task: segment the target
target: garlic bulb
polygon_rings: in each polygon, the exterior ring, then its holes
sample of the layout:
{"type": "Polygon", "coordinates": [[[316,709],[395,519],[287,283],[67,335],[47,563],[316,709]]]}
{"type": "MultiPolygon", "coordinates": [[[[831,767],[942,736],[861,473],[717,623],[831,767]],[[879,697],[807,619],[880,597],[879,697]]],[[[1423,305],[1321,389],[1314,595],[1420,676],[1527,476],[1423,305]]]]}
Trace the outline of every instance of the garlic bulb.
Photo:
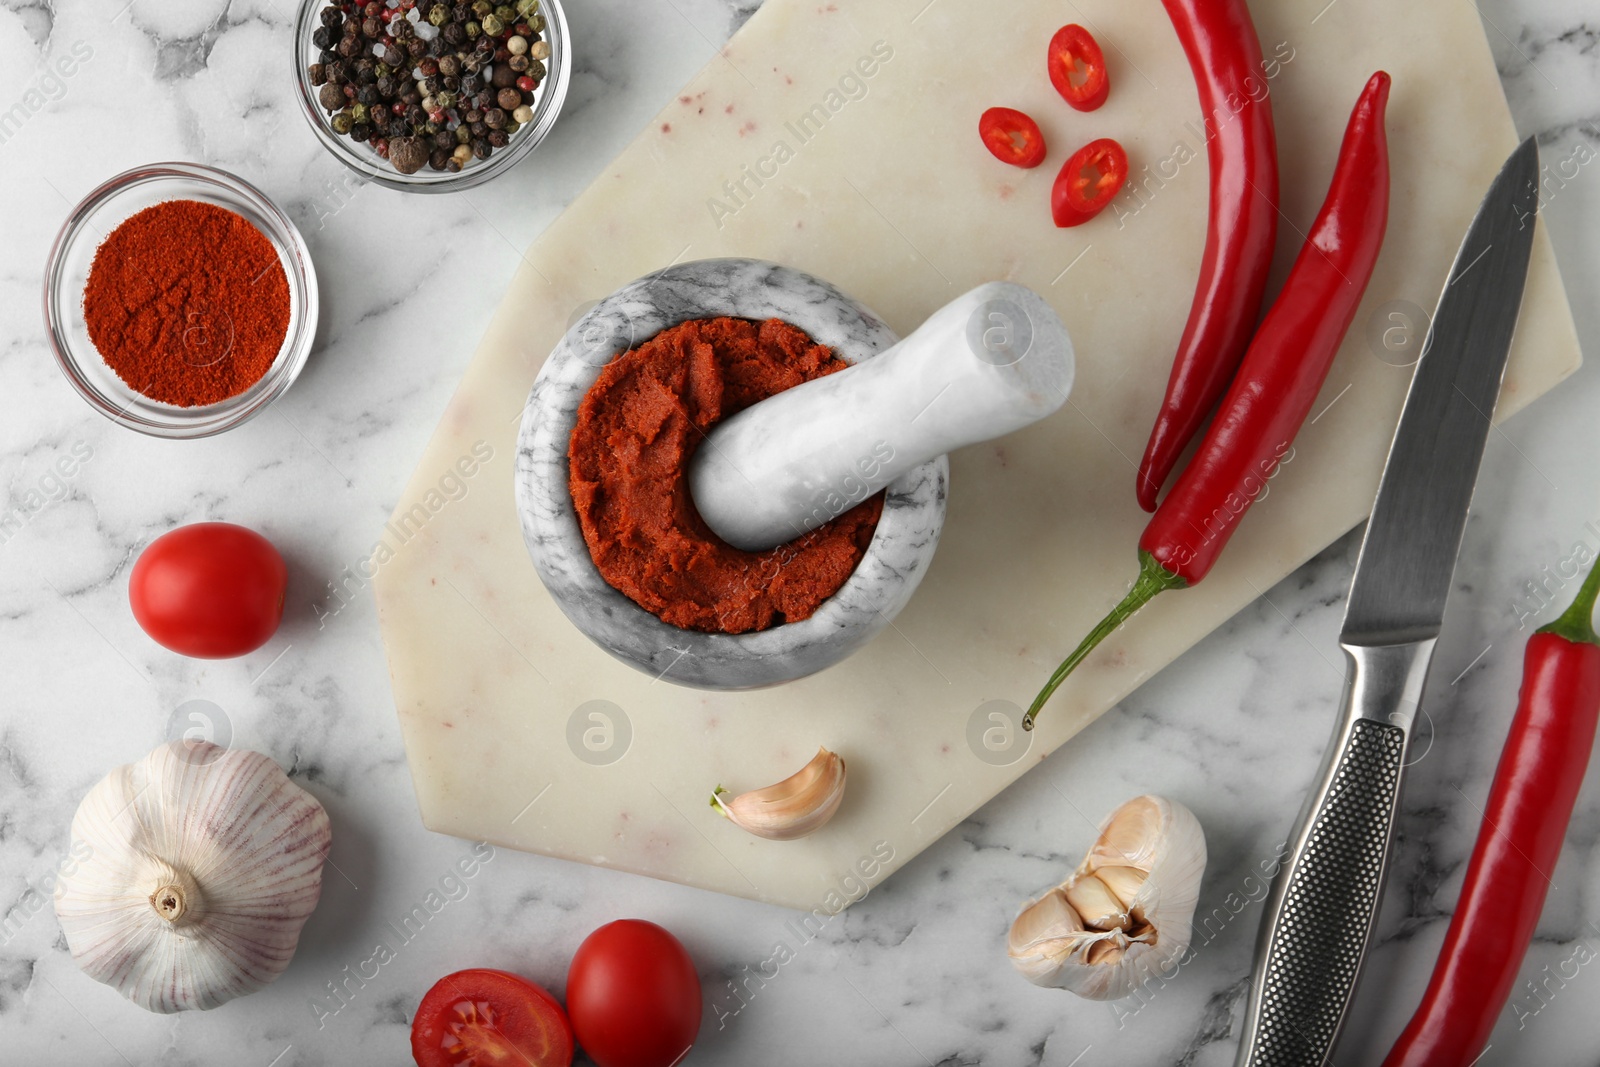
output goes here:
{"type": "Polygon", "coordinates": [[[1092,848],[1074,873],[1064,882],[1022,909],[1008,935],[1008,954],[1015,968],[1036,985],[1063,988],[1089,999],[1112,1000],[1126,996],[1162,968],[1173,969],[1190,943],[1191,923],[1206,862],[1206,846],[1200,825],[1188,808],[1160,797],[1145,795],[1126,802],[1107,817],[1092,848]]]}
{"type": "Polygon", "coordinates": [[[737,825],[754,835],[773,840],[788,840],[805,836],[817,830],[833,816],[843,798],[846,776],[844,759],[824,748],[820,748],[815,757],[802,769],[779,783],[726,800],[721,799],[725,791],[719,786],[712,795],[711,806],[737,825]]]}
{"type": "Polygon", "coordinates": [[[164,1013],[212,1008],[267,985],[288,966],[303,926],[319,899],[322,868],[331,840],[328,816],[318,801],[288,778],[273,760],[256,752],[222,749],[212,744],[175,741],[157,748],[139,762],[116,768],[92,788],[80,804],[72,824],[72,852],[86,851],[87,859],[57,884],[55,909],[75,961],[90,976],[113,987],[147,1010],[164,1013]]]}

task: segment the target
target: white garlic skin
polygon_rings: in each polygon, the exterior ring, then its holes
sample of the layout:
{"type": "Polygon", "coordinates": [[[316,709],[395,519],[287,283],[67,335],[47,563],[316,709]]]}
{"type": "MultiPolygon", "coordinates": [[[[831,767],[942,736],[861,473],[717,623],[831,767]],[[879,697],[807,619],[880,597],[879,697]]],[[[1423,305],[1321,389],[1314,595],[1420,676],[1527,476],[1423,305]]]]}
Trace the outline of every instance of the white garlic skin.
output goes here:
{"type": "Polygon", "coordinates": [[[86,850],[87,859],[57,882],[55,908],[73,958],[84,971],[150,1011],[163,1013],[212,1008],[266,986],[284,971],[320,895],[322,867],[331,842],[329,819],[321,804],[263,754],[177,740],[156,749],[138,762],[116,768],[85,795],[72,822],[73,851],[86,850]]]}
{"type": "Polygon", "coordinates": [[[1022,908],[1008,934],[1008,954],[1015,968],[1036,985],[1068,990],[1087,999],[1110,1000],[1124,998],[1156,974],[1169,977],[1191,941],[1191,923],[1207,858],[1204,834],[1195,816],[1184,805],[1148,794],[1129,801],[1108,815],[1092,848],[1071,877],[1022,908]],[[1070,900],[1099,905],[1106,896],[1101,886],[1085,879],[1097,879],[1121,895],[1129,916],[1126,926],[1101,931],[1088,926],[1097,916],[1080,914],[1070,900]]]}

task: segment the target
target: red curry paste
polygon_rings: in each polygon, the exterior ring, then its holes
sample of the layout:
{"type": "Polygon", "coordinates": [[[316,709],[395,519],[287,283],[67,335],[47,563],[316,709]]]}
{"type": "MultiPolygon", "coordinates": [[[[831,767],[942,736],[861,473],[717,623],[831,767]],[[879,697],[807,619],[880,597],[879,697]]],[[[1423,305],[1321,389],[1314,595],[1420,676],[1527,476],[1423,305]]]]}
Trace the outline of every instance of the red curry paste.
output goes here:
{"type": "Polygon", "coordinates": [[[776,318],[761,323],[725,318],[691,320],[666,330],[607,365],[582,401],[569,446],[570,488],[583,534],[597,568],[609,584],[670,625],[705,632],[741,633],[805,619],[844,584],[865,553],[881,513],[882,494],[875,495],[802,538],[763,552],[746,552],[730,546],[711,532],[695,509],[687,483],[687,466],[696,446],[714,423],[774,394],[849,365],[797,328],[776,318]]]}

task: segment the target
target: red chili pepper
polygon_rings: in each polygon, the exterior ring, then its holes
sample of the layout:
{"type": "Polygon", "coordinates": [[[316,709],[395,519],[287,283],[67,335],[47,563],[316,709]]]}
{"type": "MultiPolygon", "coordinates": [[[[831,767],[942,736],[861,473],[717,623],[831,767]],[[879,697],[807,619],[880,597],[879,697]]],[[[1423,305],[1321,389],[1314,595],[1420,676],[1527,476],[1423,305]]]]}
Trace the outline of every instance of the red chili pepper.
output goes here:
{"type": "Polygon", "coordinates": [[[1094,37],[1082,26],[1070,23],[1056,31],[1048,45],[1047,70],[1051,83],[1070,106],[1080,111],[1093,111],[1104,103],[1109,93],[1110,85],[1102,51],[1094,37]],[[1084,67],[1082,81],[1077,81],[1077,65],[1080,61],[1084,67]]]}
{"type": "Polygon", "coordinates": [[[980,116],[979,131],[984,144],[993,155],[1002,162],[1024,168],[1037,167],[1046,157],[1046,145],[1040,128],[1030,116],[1014,109],[1002,107],[991,107],[980,116]]]}
{"type": "Polygon", "coordinates": [[[1080,225],[1092,219],[1109,205],[1124,184],[1128,171],[1128,158],[1122,146],[1115,139],[1101,138],[1087,144],[1074,153],[1062,167],[1052,186],[1052,213],[1055,224],[1062,228],[1080,225]]]}
{"type": "Polygon", "coordinates": [[[1592,626],[1600,575],[1599,564],[1591,570],[1574,603],[1560,618],[1536,632],[1525,647],[1523,681],[1519,701],[1497,769],[1458,903],[1421,1005],[1384,1062],[1384,1067],[1465,1067],[1478,1061],[1507,1002],[1539,918],[1595,741],[1600,714],[1600,637],[1592,626]]]}
{"type": "Polygon", "coordinates": [[[1380,250],[1387,222],[1390,178],[1384,117],[1390,86],[1389,74],[1379,71],[1368,81],[1349,119],[1328,194],[1284,286],[1253,339],[1219,411],[1193,459],[1148,524],[1139,542],[1140,573],[1131,591],[1054,672],[1024,717],[1024,727],[1031,730],[1035,716],[1066,677],[1099,643],[1161,591],[1195,585],[1206,576],[1253,501],[1262,495],[1312,406],[1359,305],[1380,250]]]}
{"type": "Polygon", "coordinates": [[[1210,179],[1209,229],[1196,290],[1160,410],[1139,470],[1135,494],[1146,511],[1154,511],[1160,491],[1184,450],[1227,387],[1257,324],[1275,243],[1278,214],[1278,180],[1274,126],[1262,66],[1262,52],[1245,0],[1163,0],[1195,75],[1207,139],[1210,179]]]}

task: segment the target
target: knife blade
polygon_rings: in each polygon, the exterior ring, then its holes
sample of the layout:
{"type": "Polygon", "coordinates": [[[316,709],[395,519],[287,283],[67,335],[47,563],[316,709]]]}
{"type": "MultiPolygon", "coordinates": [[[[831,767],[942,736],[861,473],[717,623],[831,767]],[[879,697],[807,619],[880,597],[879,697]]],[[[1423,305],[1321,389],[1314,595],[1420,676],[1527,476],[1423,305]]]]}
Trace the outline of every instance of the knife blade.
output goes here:
{"type": "Polygon", "coordinates": [[[1300,815],[1265,906],[1237,1067],[1295,1067],[1327,1063],[1346,1016],[1378,915],[1409,734],[1442,622],[1451,580],[1521,301],[1538,207],[1539,164],[1536,144],[1531,137],[1514,151],[1495,178],[1468,229],[1450,269],[1402,410],[1356,567],[1339,641],[1348,661],[1343,706],[1323,763],[1300,815]]]}

